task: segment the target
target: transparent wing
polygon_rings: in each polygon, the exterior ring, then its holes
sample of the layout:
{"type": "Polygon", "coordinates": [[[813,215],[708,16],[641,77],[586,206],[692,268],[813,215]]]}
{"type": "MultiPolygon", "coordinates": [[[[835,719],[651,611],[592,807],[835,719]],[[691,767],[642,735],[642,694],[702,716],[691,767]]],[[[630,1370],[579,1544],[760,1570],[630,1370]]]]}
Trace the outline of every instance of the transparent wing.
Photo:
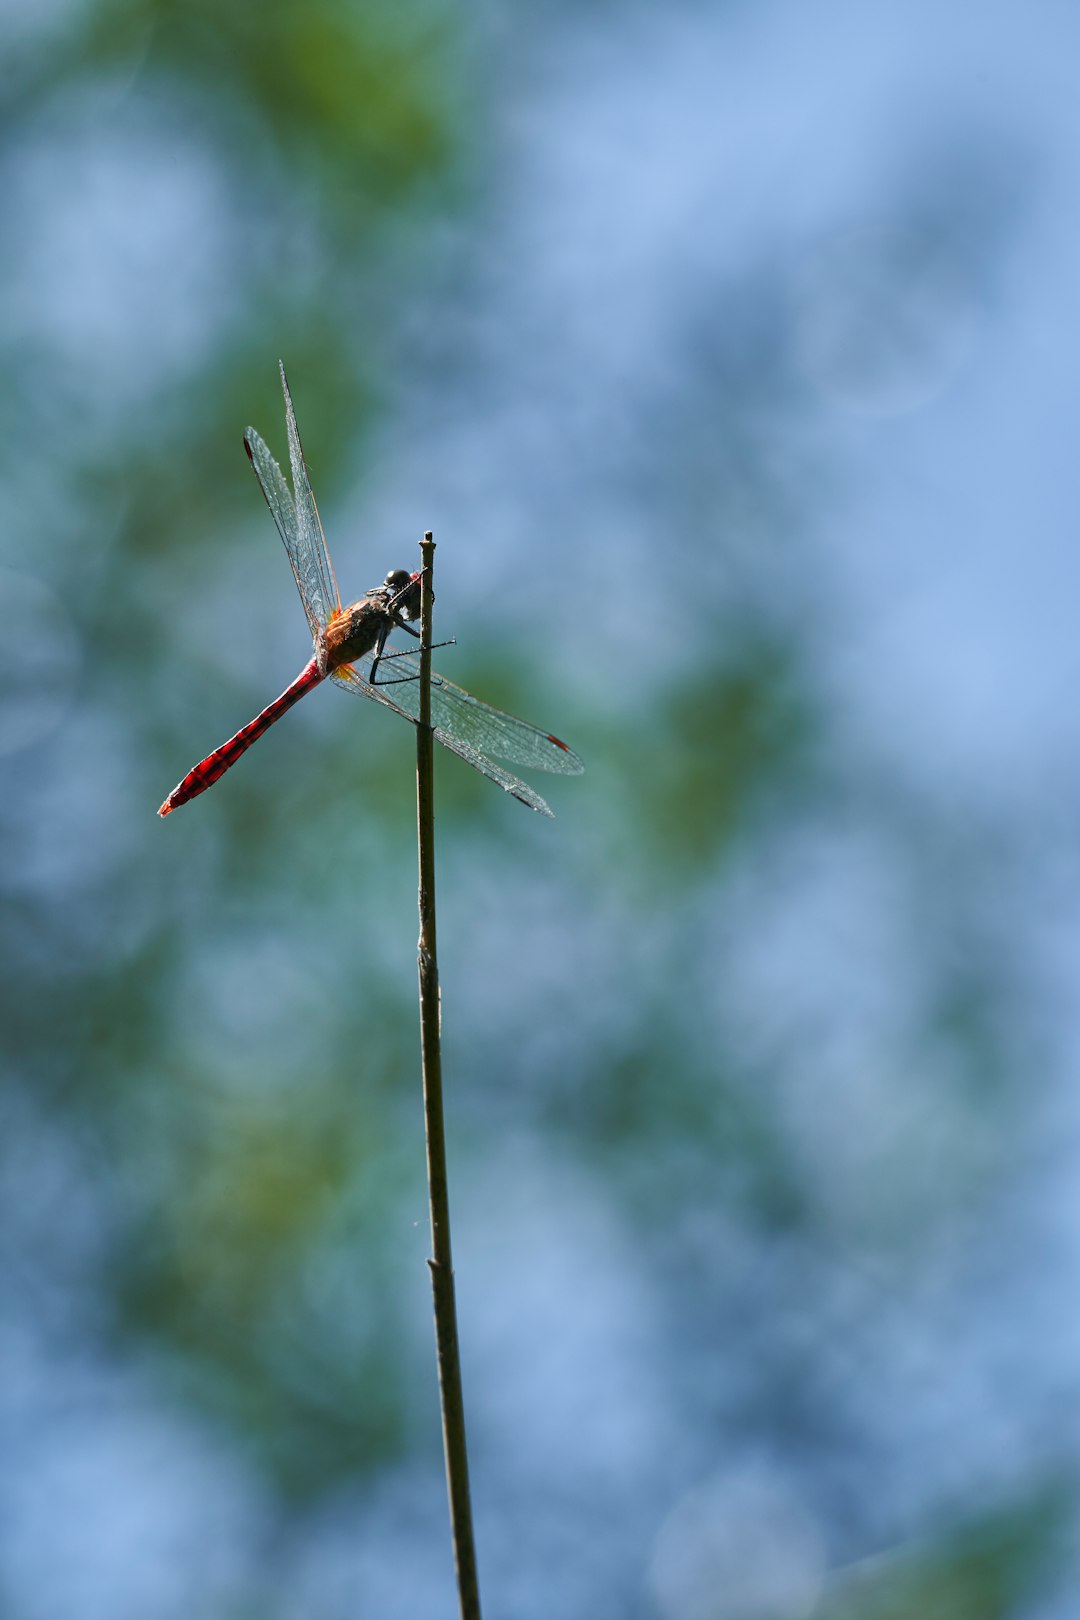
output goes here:
{"type": "MultiPolygon", "coordinates": [[[[431,694],[432,721],[437,730],[481,756],[491,756],[519,765],[561,774],[580,775],[585,767],[579,756],[557,737],[479,700],[444,677],[432,673],[431,694]]],[[[388,696],[415,721],[419,714],[419,660],[410,654],[394,654],[391,660],[383,659],[381,681],[392,681],[388,696]]],[[[385,689],[382,683],[373,690],[380,696],[385,689]]]]}
{"type": "MultiPolygon", "coordinates": [[[[531,726],[482,703],[443,678],[433,675],[431,696],[434,733],[439,742],[520,801],[542,814],[553,815],[545,800],[529,786],[491,759],[483,741],[501,758],[575,775],[585,769],[579,757],[564,745],[531,726]],[[512,754],[513,734],[520,730],[522,734],[512,754]]],[[[418,718],[418,684],[412,679],[393,684],[372,686],[365,676],[370,660],[363,660],[359,665],[337,669],[332,676],[343,689],[373,699],[414,723],[418,718]]],[[[393,670],[415,674],[418,662],[410,655],[392,661],[393,670]]]]}
{"type": "MultiPolygon", "coordinates": [[[[314,524],[302,518],[279,465],[256,430],[249,427],[244,435],[245,447],[286,550],[313,638],[317,636],[339,604],[333,573],[316,512],[314,524]]],[[[314,512],[314,501],[303,464],[291,401],[282,371],[291,453],[294,443],[300,458],[303,490],[307,493],[305,511],[314,512]]],[[[294,485],[296,481],[296,460],[293,456],[294,485]]]]}
{"type": "Polygon", "coordinates": [[[297,426],[291,396],[283,363],[278,361],[284,395],[295,507],[298,528],[299,548],[308,585],[315,601],[325,606],[324,624],[334,610],[341,607],[337,584],[307,470],[297,426]]]}

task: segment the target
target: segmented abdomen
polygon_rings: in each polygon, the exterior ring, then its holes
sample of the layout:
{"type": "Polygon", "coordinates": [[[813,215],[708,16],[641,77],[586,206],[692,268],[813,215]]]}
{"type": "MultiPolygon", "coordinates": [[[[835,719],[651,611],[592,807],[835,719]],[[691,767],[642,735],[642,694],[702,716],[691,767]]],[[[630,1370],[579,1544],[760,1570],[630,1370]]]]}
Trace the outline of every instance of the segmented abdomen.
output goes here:
{"type": "Polygon", "coordinates": [[[313,658],[286,690],[238,732],[194,767],[170,794],[159,809],[158,814],[163,817],[182,804],[199,795],[217,781],[266,730],[314,686],[326,678],[319,671],[317,660],[313,658]]]}

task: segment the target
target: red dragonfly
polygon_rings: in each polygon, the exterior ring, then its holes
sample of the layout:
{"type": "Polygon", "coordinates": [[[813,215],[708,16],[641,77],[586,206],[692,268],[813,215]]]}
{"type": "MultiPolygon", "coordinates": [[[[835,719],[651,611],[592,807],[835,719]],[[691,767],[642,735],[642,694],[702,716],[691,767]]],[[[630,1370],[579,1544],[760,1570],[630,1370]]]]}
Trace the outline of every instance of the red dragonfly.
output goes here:
{"type": "MultiPolygon", "coordinates": [[[[376,701],[416,724],[419,715],[418,660],[400,651],[384,652],[389,635],[397,628],[419,638],[410,625],[420,614],[420,574],[392,570],[383,582],[343,609],[306,467],[284,368],[279,362],[284,395],[293,487],[292,494],[279,466],[259,434],[250,426],[244,436],[246,450],[287,552],[313,639],[313,656],[286,690],[244,727],[194,767],[165,800],[157,813],[163,817],[212,786],[266,730],[301,698],[329,677],[345,690],[376,701]],[[393,669],[393,678],[377,682],[378,668],[383,661],[393,669]]],[[[548,804],[529,786],[494,761],[500,760],[563,774],[581,774],[583,761],[562,740],[484,703],[434,672],[431,677],[431,718],[437,740],[521,802],[550,817],[548,804]]]]}

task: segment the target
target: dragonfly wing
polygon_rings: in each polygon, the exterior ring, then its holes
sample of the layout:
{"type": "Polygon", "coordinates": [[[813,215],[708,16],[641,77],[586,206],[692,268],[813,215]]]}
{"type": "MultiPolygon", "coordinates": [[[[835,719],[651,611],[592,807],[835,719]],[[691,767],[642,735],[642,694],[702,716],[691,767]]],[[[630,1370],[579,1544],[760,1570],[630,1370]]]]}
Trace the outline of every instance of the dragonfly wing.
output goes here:
{"type": "MultiPolygon", "coordinates": [[[[339,603],[321,528],[302,517],[278,463],[257,431],[249,426],[244,436],[245,446],[261,488],[285,547],[313,638],[317,637],[339,603]]],[[[300,448],[291,401],[282,371],[291,451],[294,442],[300,448]]],[[[303,470],[303,487],[312,510],[315,504],[303,470]]]]}
{"type": "Polygon", "coordinates": [[[485,756],[489,754],[516,764],[560,774],[576,775],[584,772],[584,763],[576,753],[554,735],[482,702],[444,677],[433,674],[431,698],[433,720],[440,732],[448,733],[485,756]]]}
{"type": "MultiPolygon", "coordinates": [[[[460,737],[435,724],[433,733],[439,742],[525,805],[550,818],[553,814],[545,800],[526,783],[515,777],[460,737]]],[[[373,686],[365,679],[356,666],[342,666],[333,672],[333,678],[342,689],[374,700],[415,724],[417,720],[417,702],[414,695],[411,701],[405,694],[416,694],[416,682],[410,681],[389,687],[385,685],[373,686]],[[398,696],[404,698],[403,702],[396,701],[398,696]]]]}
{"type": "MultiPolygon", "coordinates": [[[[562,774],[579,775],[585,770],[581,758],[561,740],[524,721],[480,701],[444,677],[431,674],[431,720],[442,737],[449,736],[479,756],[499,758],[522,766],[562,774]]],[[[381,663],[382,682],[390,682],[390,698],[415,721],[419,711],[419,660],[411,654],[393,653],[381,663]]],[[[380,699],[385,685],[373,689],[380,699]]]]}
{"type": "Polygon", "coordinates": [[[325,611],[321,621],[324,625],[333,612],[341,606],[335,577],[307,470],[284,366],[278,361],[284,395],[298,538],[298,550],[303,574],[312,597],[325,611]]]}
{"type": "Polygon", "coordinates": [[[294,502],[280,468],[265,443],[255,429],[249,426],[244,435],[245,447],[262,491],[288,555],[309,623],[315,634],[315,626],[312,622],[314,606],[306,597],[297,564],[297,526],[294,502]]]}

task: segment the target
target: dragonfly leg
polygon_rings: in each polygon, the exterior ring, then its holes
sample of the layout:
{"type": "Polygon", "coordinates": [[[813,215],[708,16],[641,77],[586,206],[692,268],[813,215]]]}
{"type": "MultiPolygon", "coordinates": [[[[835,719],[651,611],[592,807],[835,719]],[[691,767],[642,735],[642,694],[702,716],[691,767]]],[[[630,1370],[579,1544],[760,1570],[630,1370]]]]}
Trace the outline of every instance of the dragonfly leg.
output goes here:
{"type": "Polygon", "coordinates": [[[417,652],[423,650],[436,650],[446,647],[456,645],[456,638],[450,638],[441,642],[431,644],[429,648],[413,649],[401,649],[391,648],[381,654],[381,661],[386,661],[397,658],[414,658],[417,652]]]}
{"type": "MultiPolygon", "coordinates": [[[[406,676],[380,680],[376,680],[376,670],[380,663],[387,663],[394,659],[405,657],[412,658],[415,654],[410,650],[391,649],[380,653],[373,660],[372,665],[367,677],[369,684],[382,686],[410,682],[419,678],[418,671],[406,676]]],[[[440,643],[433,644],[431,650],[457,644],[454,638],[440,643]]]]}
{"type": "Polygon", "coordinates": [[[369,673],[367,678],[372,685],[376,684],[377,671],[384,654],[385,643],[393,627],[392,623],[384,623],[380,628],[376,641],[369,673]]]}

